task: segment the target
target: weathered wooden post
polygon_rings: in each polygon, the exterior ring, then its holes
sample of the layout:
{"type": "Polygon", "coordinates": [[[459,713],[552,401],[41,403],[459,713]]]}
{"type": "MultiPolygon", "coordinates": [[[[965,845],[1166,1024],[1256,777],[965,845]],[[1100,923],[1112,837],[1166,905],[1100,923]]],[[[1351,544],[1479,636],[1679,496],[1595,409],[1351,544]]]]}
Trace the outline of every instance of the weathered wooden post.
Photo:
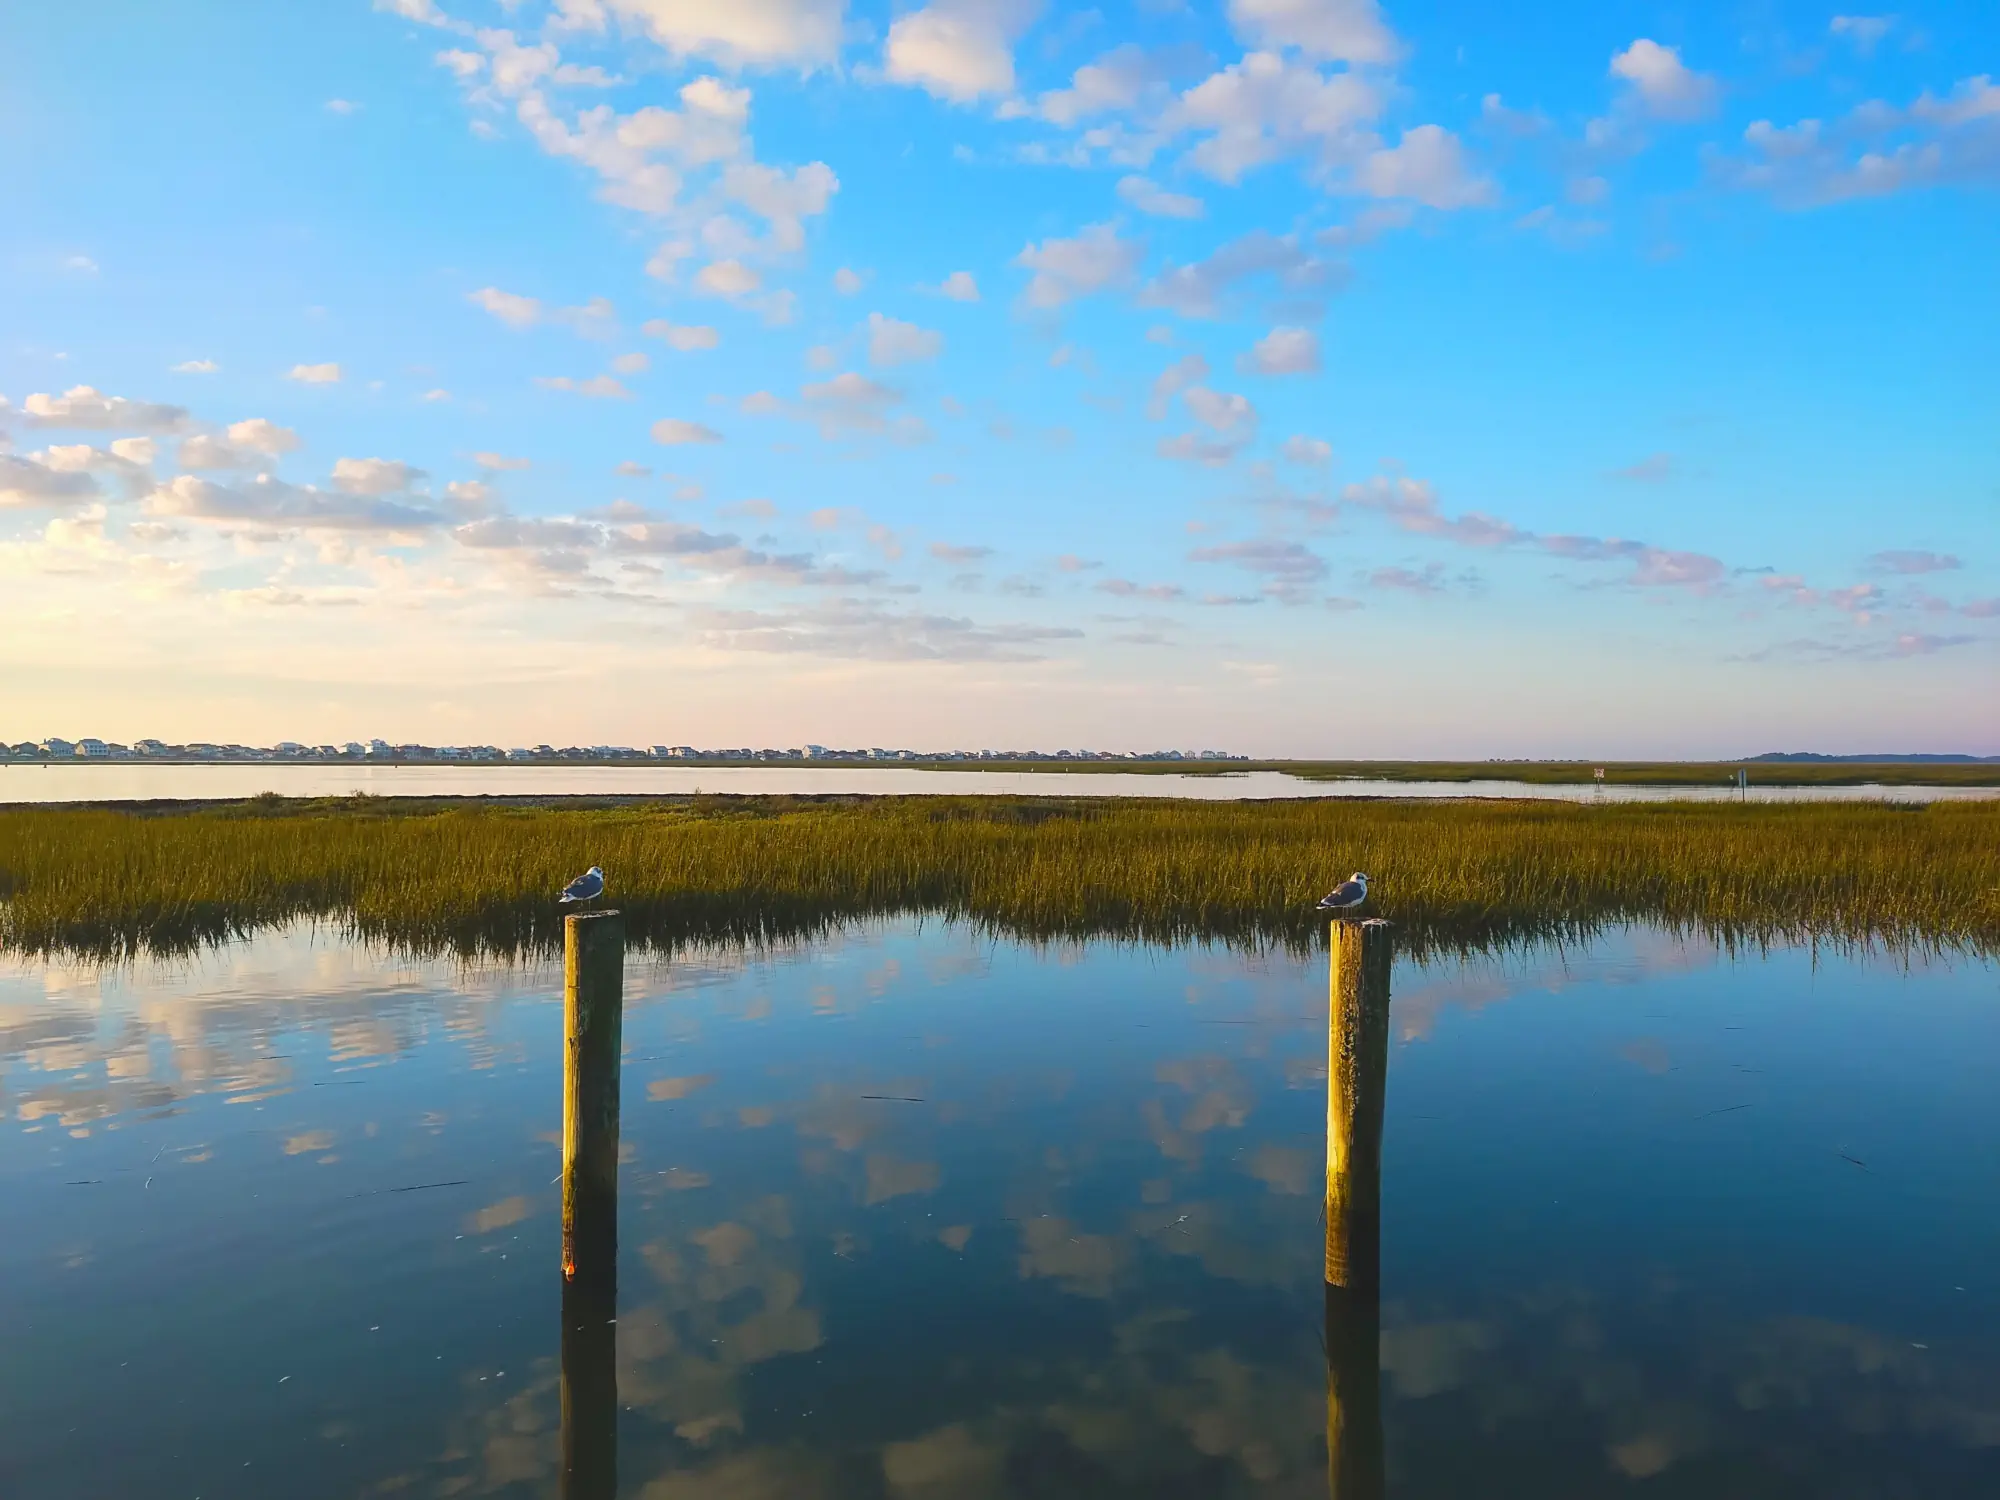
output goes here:
{"type": "Polygon", "coordinates": [[[608,911],[568,916],[565,922],[565,959],[561,1395],[563,1500],[614,1500],[617,1488],[616,1272],[624,935],[620,913],[608,911]]]}
{"type": "Polygon", "coordinates": [[[565,1051],[563,1156],[562,1268],[566,1282],[597,1271],[615,1271],[622,1034],[623,917],[616,910],[568,916],[565,920],[565,1051]]]}
{"type": "Polygon", "coordinates": [[[1331,928],[1325,1265],[1328,1483],[1333,1500],[1378,1500],[1386,1487],[1380,1400],[1380,1177],[1389,1023],[1392,928],[1386,921],[1334,921],[1331,928]]]}

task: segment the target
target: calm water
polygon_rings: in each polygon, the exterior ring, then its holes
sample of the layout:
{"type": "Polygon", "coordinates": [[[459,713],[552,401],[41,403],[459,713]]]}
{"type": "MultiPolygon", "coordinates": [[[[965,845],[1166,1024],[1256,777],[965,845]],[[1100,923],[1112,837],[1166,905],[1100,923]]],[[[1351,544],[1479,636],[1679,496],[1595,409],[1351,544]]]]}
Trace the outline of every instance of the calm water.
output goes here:
{"type": "MultiPolygon", "coordinates": [[[[678,1498],[1325,1495],[1320,1272],[1326,992],[1321,962],[1097,945],[1040,950],[904,921],[790,951],[629,965],[618,1425],[623,1495],[678,1498]]],[[[1384,1165],[1383,1420],[1391,1496],[1975,1496],[2000,1489],[2000,969],[1971,961],[1905,966],[1792,950],[1742,959],[1638,929],[1583,950],[1396,971],[1384,1165]]],[[[110,973],[0,961],[0,1495],[30,1497],[553,1496],[557,1461],[559,977],[551,968],[464,973],[287,932],[180,967],[110,973]]]]}
{"type": "Polygon", "coordinates": [[[664,795],[700,792],[746,794],[1110,796],[1222,800],[1337,797],[1487,798],[1580,801],[1856,801],[1925,802],[2000,798],[2000,787],[1876,786],[1750,787],[1742,794],[1732,786],[1544,785],[1512,781],[1396,781],[1354,778],[1318,782],[1267,770],[1215,775],[1076,772],[944,772],[910,768],[671,767],[646,765],[587,767],[330,766],[269,764],[153,765],[122,763],[0,764],[0,803],[245,798],[268,792],[300,797],[341,796],[361,792],[382,796],[465,796],[664,795]]]}

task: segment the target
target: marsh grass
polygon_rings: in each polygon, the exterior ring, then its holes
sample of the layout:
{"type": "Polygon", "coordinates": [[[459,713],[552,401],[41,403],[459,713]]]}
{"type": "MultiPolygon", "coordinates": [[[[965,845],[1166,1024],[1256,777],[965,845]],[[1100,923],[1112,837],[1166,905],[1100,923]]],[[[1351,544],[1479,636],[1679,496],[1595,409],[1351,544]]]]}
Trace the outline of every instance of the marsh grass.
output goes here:
{"type": "Polygon", "coordinates": [[[1618,805],[1347,800],[1219,803],[981,798],[695,798],[636,803],[511,806],[357,798],[310,802],[271,798],[204,808],[30,808],[0,811],[0,945],[19,951],[116,957],[186,951],[304,918],[328,919],[361,936],[416,952],[492,957],[550,952],[561,940],[556,890],[589,863],[601,863],[635,940],[665,950],[688,942],[785,941],[870,916],[931,911],[1015,936],[1316,945],[1325,938],[1312,904],[1340,876],[1367,869],[1374,911],[1399,923],[1405,950],[1500,946],[1546,938],[1584,938],[1607,924],[1638,919],[1734,941],[1830,941],[2000,952],[2000,804],[1618,805]]]}

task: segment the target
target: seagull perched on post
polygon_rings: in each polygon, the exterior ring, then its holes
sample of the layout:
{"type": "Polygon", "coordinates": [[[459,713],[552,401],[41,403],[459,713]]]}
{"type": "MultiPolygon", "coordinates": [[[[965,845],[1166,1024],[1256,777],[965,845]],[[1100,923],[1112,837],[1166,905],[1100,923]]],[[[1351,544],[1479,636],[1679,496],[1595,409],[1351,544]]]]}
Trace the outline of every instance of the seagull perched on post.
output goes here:
{"type": "Polygon", "coordinates": [[[1316,908],[1319,912],[1342,914],[1358,909],[1367,899],[1368,875],[1357,872],[1321,899],[1316,908]]]}
{"type": "Polygon", "coordinates": [[[604,889],[604,875],[601,867],[594,865],[565,887],[559,899],[561,905],[591,900],[601,895],[604,889]]]}

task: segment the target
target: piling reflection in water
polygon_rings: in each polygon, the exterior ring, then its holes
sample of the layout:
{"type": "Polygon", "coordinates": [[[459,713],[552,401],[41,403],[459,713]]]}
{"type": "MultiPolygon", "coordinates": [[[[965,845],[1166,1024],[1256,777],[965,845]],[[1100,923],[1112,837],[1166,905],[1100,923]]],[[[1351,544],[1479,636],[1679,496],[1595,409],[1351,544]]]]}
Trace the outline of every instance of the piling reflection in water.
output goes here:
{"type": "Polygon", "coordinates": [[[1327,1364],[1328,1490],[1333,1500],[1379,1500],[1386,1489],[1380,1395],[1380,1219],[1381,1151],[1386,1084],[1393,929],[1382,920],[1354,923],[1335,920],[1331,927],[1330,959],[1324,1333],[1327,1364]]]}
{"type": "Polygon", "coordinates": [[[562,1298],[561,1365],[561,1495],[564,1500],[614,1500],[617,1490],[617,1468],[616,1282],[614,1264],[596,1276],[583,1271],[564,1280],[562,1298]]]}
{"type": "Polygon", "coordinates": [[[561,1424],[563,1500],[616,1500],[618,1387],[616,1365],[617,1240],[624,933],[617,911],[572,915],[565,922],[565,1041],[562,1247],[561,1424]]]}

